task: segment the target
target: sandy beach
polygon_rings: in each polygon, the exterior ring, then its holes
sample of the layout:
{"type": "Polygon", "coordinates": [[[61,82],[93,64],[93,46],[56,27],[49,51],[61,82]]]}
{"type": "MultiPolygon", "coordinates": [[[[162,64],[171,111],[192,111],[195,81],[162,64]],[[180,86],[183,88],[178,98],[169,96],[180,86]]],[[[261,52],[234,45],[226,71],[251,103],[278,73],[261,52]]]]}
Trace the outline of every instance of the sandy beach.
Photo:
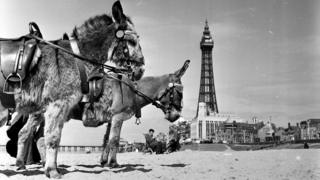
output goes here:
{"type": "MultiPolygon", "coordinates": [[[[214,151],[195,151],[187,150],[169,154],[156,155],[144,154],[135,152],[118,154],[118,161],[123,167],[112,169],[99,167],[99,153],[86,154],[80,153],[59,153],[58,158],[60,172],[64,173],[63,179],[77,180],[88,179],[102,180],[111,179],[161,179],[165,180],[178,179],[184,180],[203,179],[281,179],[295,179],[299,180],[316,179],[320,179],[320,149],[296,149],[249,151],[233,151],[229,149],[220,152],[214,151]]],[[[0,155],[0,179],[17,179],[40,180],[45,178],[42,166],[38,165],[31,165],[27,166],[27,170],[21,171],[17,171],[14,165],[15,159],[11,158],[3,151],[0,155]]]]}

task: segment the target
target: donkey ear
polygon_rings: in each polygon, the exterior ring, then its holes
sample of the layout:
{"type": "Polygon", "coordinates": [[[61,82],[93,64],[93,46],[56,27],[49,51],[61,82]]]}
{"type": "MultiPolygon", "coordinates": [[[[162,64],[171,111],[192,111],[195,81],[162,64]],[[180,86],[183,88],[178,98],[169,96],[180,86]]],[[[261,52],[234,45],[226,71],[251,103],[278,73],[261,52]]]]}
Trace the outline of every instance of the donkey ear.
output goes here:
{"type": "Polygon", "coordinates": [[[112,9],[112,13],[113,17],[118,24],[119,22],[119,24],[124,20],[125,16],[123,12],[123,10],[122,6],[120,2],[120,0],[118,0],[113,4],[112,9]]]}
{"type": "Polygon", "coordinates": [[[190,60],[186,60],[182,68],[178,70],[173,74],[177,75],[175,76],[180,79],[182,77],[189,66],[190,60]]]}

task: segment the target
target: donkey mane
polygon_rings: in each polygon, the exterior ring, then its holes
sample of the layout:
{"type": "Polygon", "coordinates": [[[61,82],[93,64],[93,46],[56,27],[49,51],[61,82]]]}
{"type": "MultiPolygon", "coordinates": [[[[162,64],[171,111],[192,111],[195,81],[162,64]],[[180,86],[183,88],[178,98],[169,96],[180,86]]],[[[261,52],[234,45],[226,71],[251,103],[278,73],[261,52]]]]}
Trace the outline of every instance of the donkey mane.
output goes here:
{"type": "Polygon", "coordinates": [[[112,17],[106,14],[101,14],[103,15],[98,15],[87,20],[80,26],[76,26],[70,36],[77,40],[79,48],[81,53],[90,58],[99,60],[99,62],[103,62],[108,57],[107,50],[112,43],[114,38],[115,28],[112,17]]]}
{"type": "MultiPolygon", "coordinates": [[[[81,53],[85,55],[90,58],[100,60],[98,61],[103,62],[108,56],[106,49],[110,49],[109,48],[115,36],[116,27],[114,22],[111,16],[106,14],[101,14],[103,15],[98,15],[88,19],[82,25],[74,27],[71,37],[77,40],[81,53]]],[[[126,21],[132,24],[132,22],[130,18],[126,16],[126,21]]],[[[125,23],[119,25],[124,26],[127,24],[125,23]]]]}
{"type": "MultiPolygon", "coordinates": [[[[84,22],[81,26],[77,27],[75,27],[71,35],[74,38],[79,40],[80,39],[84,39],[93,38],[89,36],[91,36],[99,32],[101,32],[100,31],[113,23],[113,21],[112,17],[106,14],[101,14],[103,15],[98,15],[94,17],[90,18],[84,22]],[[87,37],[88,36],[90,37],[87,37]]],[[[99,33],[98,37],[101,34],[99,33]]]]}
{"type": "MultiPolygon", "coordinates": [[[[78,39],[90,39],[95,34],[101,32],[101,30],[105,29],[114,22],[111,16],[106,14],[101,14],[103,15],[97,15],[94,17],[90,18],[84,22],[81,26],[77,27],[75,27],[71,35],[73,38],[78,39]]],[[[133,25],[133,23],[130,17],[126,16],[126,20],[133,25]]],[[[123,24],[119,25],[122,26],[122,25],[123,24]]]]}

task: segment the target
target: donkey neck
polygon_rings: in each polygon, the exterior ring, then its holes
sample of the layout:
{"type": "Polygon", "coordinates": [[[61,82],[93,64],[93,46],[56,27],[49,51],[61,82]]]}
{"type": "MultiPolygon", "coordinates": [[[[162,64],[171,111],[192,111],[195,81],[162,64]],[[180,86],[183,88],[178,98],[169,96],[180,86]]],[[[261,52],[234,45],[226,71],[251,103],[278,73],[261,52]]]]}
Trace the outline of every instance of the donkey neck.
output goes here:
{"type": "MultiPolygon", "coordinates": [[[[156,100],[160,95],[161,92],[166,91],[164,90],[168,87],[169,81],[169,74],[157,77],[147,77],[143,78],[137,82],[137,89],[152,99],[156,100]]],[[[138,95],[137,94],[135,98],[136,100],[136,104],[141,108],[149,104],[150,104],[150,102],[144,98],[138,95]]]]}

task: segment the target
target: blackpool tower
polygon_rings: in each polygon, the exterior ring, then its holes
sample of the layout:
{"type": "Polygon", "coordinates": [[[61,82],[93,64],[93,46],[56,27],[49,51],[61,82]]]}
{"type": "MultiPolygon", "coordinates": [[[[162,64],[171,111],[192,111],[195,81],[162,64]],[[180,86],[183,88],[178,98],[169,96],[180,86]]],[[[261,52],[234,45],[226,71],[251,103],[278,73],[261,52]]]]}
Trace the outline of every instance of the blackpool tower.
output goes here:
{"type": "Polygon", "coordinates": [[[212,51],[214,46],[214,42],[210,32],[207,20],[206,20],[204,29],[202,37],[200,44],[200,48],[202,52],[201,63],[201,68],[200,87],[198,101],[197,114],[199,109],[199,105],[200,101],[205,103],[207,108],[208,108],[208,113],[219,113],[218,109],[216,95],[214,81],[213,68],[212,55],[212,51]]]}

